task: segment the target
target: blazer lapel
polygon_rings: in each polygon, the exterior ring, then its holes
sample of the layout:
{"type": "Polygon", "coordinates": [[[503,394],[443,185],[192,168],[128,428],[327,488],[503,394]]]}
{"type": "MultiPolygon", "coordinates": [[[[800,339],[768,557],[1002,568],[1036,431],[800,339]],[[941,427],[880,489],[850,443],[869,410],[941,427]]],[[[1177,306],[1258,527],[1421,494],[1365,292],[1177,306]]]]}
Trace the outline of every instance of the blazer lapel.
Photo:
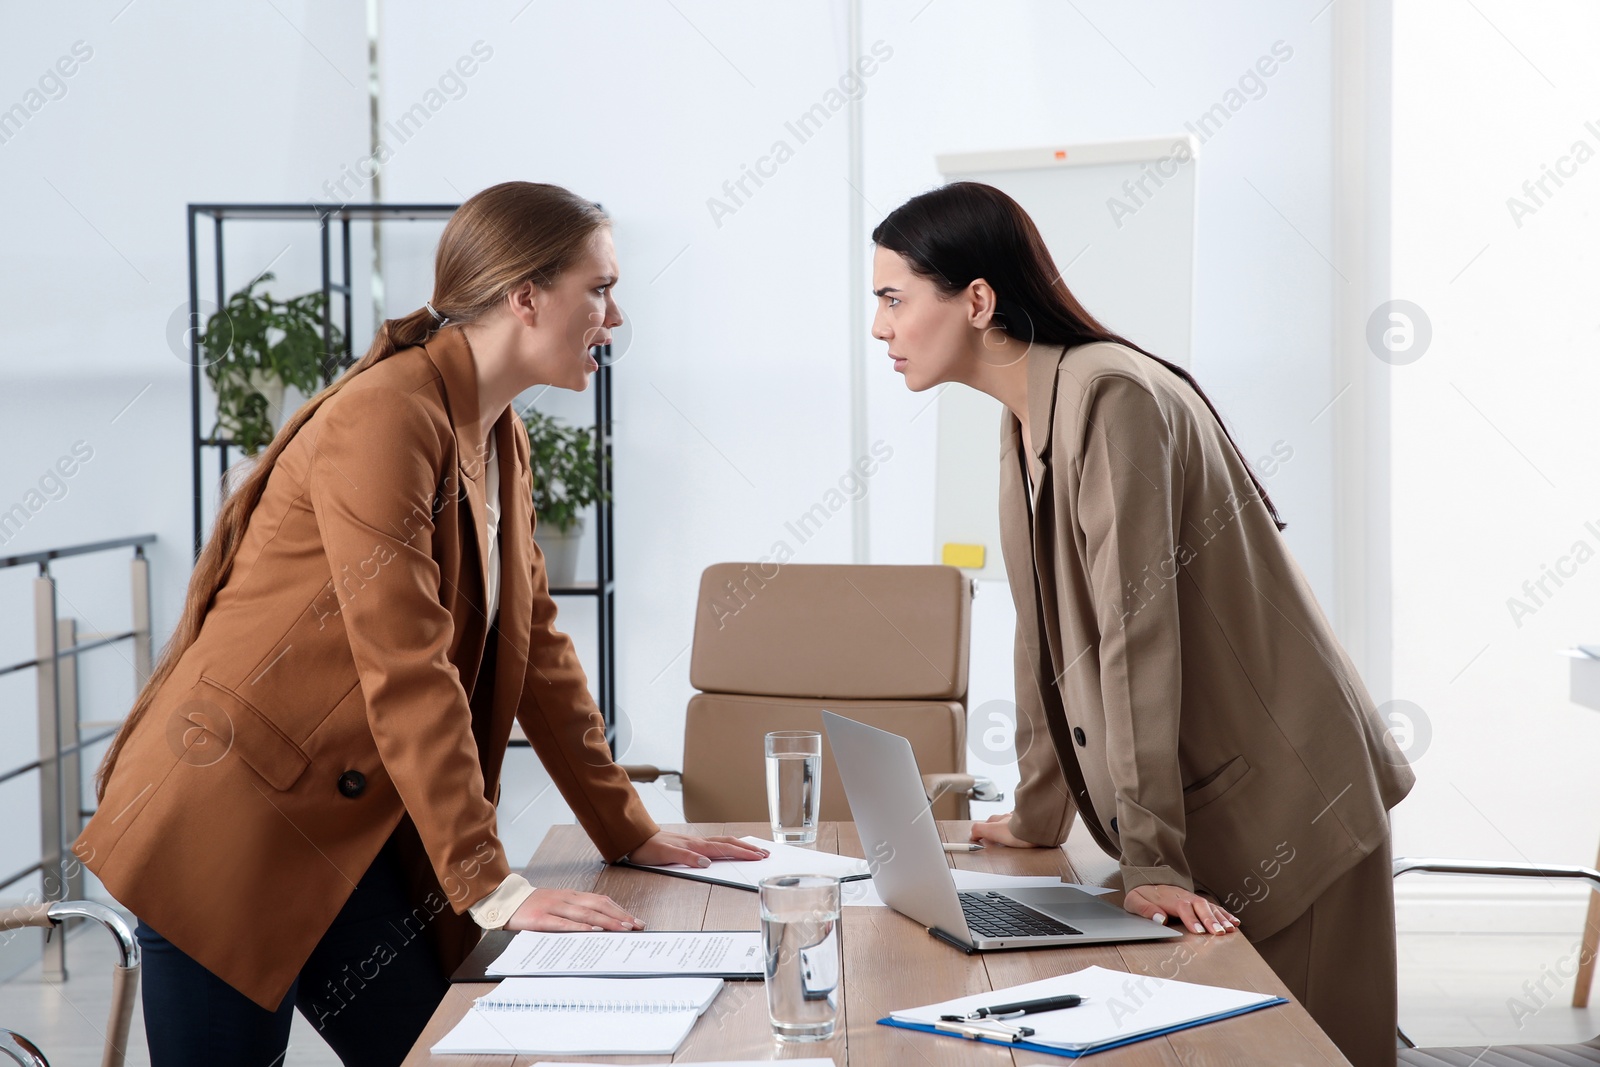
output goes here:
{"type": "MultiPolygon", "coordinates": [[[[519,703],[527,669],[533,593],[531,571],[531,499],[527,435],[513,405],[508,405],[494,424],[501,503],[499,542],[501,581],[496,619],[483,619],[484,632],[498,624],[491,733],[495,751],[501,751],[519,703]]],[[[467,499],[477,550],[478,603],[487,605],[487,567],[488,553],[485,458],[486,450],[475,440],[479,423],[478,385],[470,347],[459,328],[447,326],[436,333],[423,347],[441,375],[457,446],[457,477],[467,499]]]]}
{"type": "Polygon", "coordinates": [[[1028,511],[1028,492],[1022,467],[1023,457],[1019,440],[1020,424],[1010,410],[1004,409],[999,487],[1001,547],[1008,581],[1023,629],[1024,639],[1031,653],[1037,655],[1040,638],[1028,609],[1037,599],[1033,544],[1034,538],[1028,511]]]}
{"type": "Polygon", "coordinates": [[[1049,460],[1058,368],[1066,350],[1065,346],[1038,346],[1029,354],[1027,367],[1029,427],[1028,442],[1020,441],[1020,423],[1008,413],[1011,425],[1017,433],[1016,450],[1008,465],[1017,470],[1015,477],[1025,483],[1027,457],[1023,450],[1030,450],[1041,461],[1040,474],[1034,481],[1030,495],[1031,525],[1032,593],[1040,609],[1044,640],[1049,650],[1051,683],[1064,662],[1056,610],[1055,556],[1057,535],[1054,506],[1054,474],[1049,460]]]}
{"type": "MultiPolygon", "coordinates": [[[[477,596],[468,598],[486,606],[487,542],[486,481],[483,462],[486,451],[476,440],[479,424],[478,389],[475,367],[469,345],[458,327],[447,326],[422,345],[439,372],[444,383],[449,414],[457,445],[457,478],[467,501],[475,536],[478,583],[477,596]]],[[[484,624],[486,633],[490,623],[487,619],[484,624]]],[[[502,442],[497,438],[497,449],[502,442]]]]}
{"type": "Polygon", "coordinates": [[[495,424],[500,493],[499,549],[501,581],[497,616],[499,643],[497,647],[494,716],[495,737],[509,736],[510,725],[519,702],[527,669],[533,590],[531,571],[531,495],[527,451],[527,433],[513,406],[509,405],[495,424]]]}
{"type": "MultiPolygon", "coordinates": [[[[1033,350],[1028,356],[1027,377],[1027,403],[1029,415],[1029,441],[1021,443],[1044,463],[1044,474],[1032,487],[1030,499],[1036,525],[1041,495],[1045,482],[1049,480],[1049,450],[1051,439],[1057,370],[1065,351],[1065,346],[1041,347],[1033,350]]],[[[1013,424],[1020,430],[1020,426],[1013,417],[1013,424]]]]}

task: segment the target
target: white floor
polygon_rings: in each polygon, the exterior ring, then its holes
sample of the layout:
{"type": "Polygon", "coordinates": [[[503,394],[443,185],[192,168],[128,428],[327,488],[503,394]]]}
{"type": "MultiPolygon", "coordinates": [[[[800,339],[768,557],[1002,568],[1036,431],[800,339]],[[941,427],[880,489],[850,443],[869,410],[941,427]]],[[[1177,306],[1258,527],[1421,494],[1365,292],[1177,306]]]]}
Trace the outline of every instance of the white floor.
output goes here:
{"type": "Polygon", "coordinates": [[[1589,1009],[1572,1009],[1573,980],[1554,973],[1562,958],[1576,959],[1577,934],[1420,933],[1403,931],[1398,938],[1401,1027],[1418,1046],[1585,1042],[1600,1034],[1600,994],[1593,995],[1589,1009]]]}
{"type": "MultiPolygon", "coordinates": [[[[1545,979],[1545,993],[1536,989],[1542,973],[1575,948],[1574,937],[1554,934],[1454,934],[1402,932],[1399,939],[1401,1024],[1420,1045],[1584,1041],[1600,1033],[1600,1006],[1577,1012],[1570,1007],[1572,984],[1545,979]],[[1524,1006],[1523,1018],[1514,1018],[1509,1001],[1516,996],[1524,1006]],[[1522,984],[1532,983],[1532,995],[1522,984]]],[[[28,1035],[58,1067],[98,1063],[109,1004],[109,976],[115,955],[111,940],[97,926],[86,926],[71,938],[68,948],[69,980],[64,984],[42,983],[37,966],[0,986],[0,1025],[28,1035]]],[[[297,1014],[285,1065],[335,1067],[339,1062],[305,1019],[297,1014]]],[[[135,1010],[128,1064],[148,1065],[141,1009],[135,1010]]]]}

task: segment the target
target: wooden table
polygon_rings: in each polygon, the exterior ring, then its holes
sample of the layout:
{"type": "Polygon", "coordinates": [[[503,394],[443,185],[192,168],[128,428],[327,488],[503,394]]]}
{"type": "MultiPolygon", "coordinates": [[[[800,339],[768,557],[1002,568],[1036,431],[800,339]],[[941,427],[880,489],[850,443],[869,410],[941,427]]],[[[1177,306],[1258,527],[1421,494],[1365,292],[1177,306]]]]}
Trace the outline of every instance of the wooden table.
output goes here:
{"type": "MultiPolygon", "coordinates": [[[[1160,977],[1266,992],[1289,998],[1292,1002],[1097,1054],[1084,1060],[1096,1067],[1220,1067],[1246,1064],[1348,1066],[1348,1062],[1242,935],[1185,935],[1181,940],[967,955],[931,937],[921,926],[888,908],[845,907],[841,922],[844,973],[841,1032],[829,1041],[779,1046],[770,1031],[761,981],[730,981],[673,1057],[594,1057],[594,1062],[629,1063],[830,1057],[839,1065],[1000,1065],[1073,1062],[1064,1058],[876,1024],[891,1011],[1034,980],[1093,965],[1160,977]]],[[[580,827],[554,826],[524,872],[536,886],[567,887],[607,894],[654,929],[756,929],[759,925],[756,893],[604,864],[580,827]]],[[[1118,865],[1078,832],[1063,849],[995,849],[950,855],[954,866],[1019,875],[1059,875],[1073,882],[1119,887],[1118,865]]],[[[456,983],[438,1007],[405,1063],[507,1067],[537,1063],[535,1056],[430,1056],[427,1050],[462,1017],[472,999],[494,988],[490,983],[456,983]]],[[[853,823],[828,823],[819,832],[818,849],[863,857],[853,823]]],[[[672,826],[695,834],[769,835],[765,823],[672,826]]],[[[946,841],[966,841],[969,822],[944,822],[939,827],[946,841]]],[[[545,1059],[583,1060],[566,1054],[545,1059]]],[[[1104,898],[1120,904],[1120,892],[1104,898]]]]}

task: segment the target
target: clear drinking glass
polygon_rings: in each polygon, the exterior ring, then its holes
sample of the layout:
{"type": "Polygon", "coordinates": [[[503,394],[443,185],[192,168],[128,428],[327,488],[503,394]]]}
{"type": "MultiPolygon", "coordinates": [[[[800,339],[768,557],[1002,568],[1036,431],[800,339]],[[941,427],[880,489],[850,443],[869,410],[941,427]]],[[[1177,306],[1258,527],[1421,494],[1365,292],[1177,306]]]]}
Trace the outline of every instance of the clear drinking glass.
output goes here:
{"type": "Polygon", "coordinates": [[[822,1041],[834,1035],[839,1013],[842,962],[839,943],[840,883],[837,877],[823,875],[780,875],[763,879],[759,884],[765,983],[771,1026],[781,1041],[822,1041]]]}
{"type": "Polygon", "coordinates": [[[766,774],[767,792],[773,840],[779,842],[810,844],[816,840],[820,798],[821,734],[815,731],[776,731],[765,734],[766,774]]]}

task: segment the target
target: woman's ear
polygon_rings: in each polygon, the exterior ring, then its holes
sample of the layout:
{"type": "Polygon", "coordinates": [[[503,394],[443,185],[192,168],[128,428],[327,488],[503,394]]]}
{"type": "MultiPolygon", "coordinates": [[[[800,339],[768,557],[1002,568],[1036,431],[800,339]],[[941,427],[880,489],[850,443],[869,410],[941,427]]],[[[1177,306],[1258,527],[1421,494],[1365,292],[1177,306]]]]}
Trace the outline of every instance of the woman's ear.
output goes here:
{"type": "Polygon", "coordinates": [[[538,325],[540,310],[539,300],[540,290],[530,279],[513,288],[506,296],[508,309],[515,318],[524,325],[531,328],[538,325]]]}
{"type": "Polygon", "coordinates": [[[966,287],[965,294],[969,323],[974,329],[985,330],[994,325],[992,321],[997,304],[997,294],[984,278],[976,278],[966,287]]]}

